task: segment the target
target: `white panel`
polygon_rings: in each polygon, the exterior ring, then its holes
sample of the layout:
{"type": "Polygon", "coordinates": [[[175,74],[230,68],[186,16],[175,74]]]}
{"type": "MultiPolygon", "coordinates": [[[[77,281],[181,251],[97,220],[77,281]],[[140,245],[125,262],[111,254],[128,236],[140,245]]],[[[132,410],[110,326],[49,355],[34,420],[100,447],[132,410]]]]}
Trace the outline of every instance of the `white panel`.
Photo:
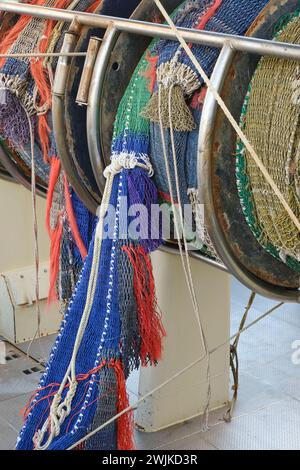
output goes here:
{"type": "MultiPolygon", "coordinates": [[[[164,344],[163,360],[155,367],[142,368],[140,374],[139,395],[142,396],[162,383],[203,355],[203,348],[201,342],[199,329],[193,311],[179,256],[156,252],[152,256],[157,292],[158,303],[162,313],[162,318],[167,334],[164,344]]],[[[207,401],[206,370],[206,363],[202,362],[155,394],[140,405],[136,413],[136,421],[139,428],[148,432],[158,430],[186,420],[202,413],[207,401]]],[[[230,275],[197,260],[191,259],[192,271],[202,319],[210,349],[224,342],[230,337],[230,275]]],[[[222,407],[229,399],[229,343],[212,355],[211,362],[212,388],[211,409],[222,407]]]]}
{"type": "MultiPolygon", "coordinates": [[[[34,247],[33,226],[32,207],[31,192],[20,185],[2,180],[0,180],[0,218],[1,222],[0,239],[0,272],[10,271],[25,266],[30,266],[34,264],[34,247]]],[[[39,240],[39,253],[41,262],[49,261],[49,238],[45,226],[46,200],[37,196],[38,242],[39,240]]]]}
{"type": "MultiPolygon", "coordinates": [[[[3,273],[9,287],[14,304],[19,306],[24,305],[30,305],[36,300],[35,285],[35,266],[30,266],[3,273]]],[[[40,294],[39,298],[43,299],[47,298],[49,287],[49,268],[48,263],[41,263],[39,267],[39,290],[40,294]]]]}
{"type": "MultiPolygon", "coordinates": [[[[15,312],[16,336],[16,343],[28,341],[37,336],[38,320],[35,302],[30,306],[26,306],[16,307],[15,312]]],[[[57,332],[61,321],[61,317],[59,313],[57,304],[53,303],[49,308],[45,299],[40,302],[41,318],[40,332],[42,337],[57,332]]]]}
{"type": "MultiPolygon", "coordinates": [[[[37,319],[35,305],[35,289],[34,246],[32,204],[31,192],[20,185],[0,180],[0,218],[1,222],[0,241],[0,275],[5,272],[5,278],[8,290],[0,284],[0,334],[14,342],[18,342],[30,340],[35,336],[37,328],[37,319]]],[[[57,305],[53,304],[49,309],[46,302],[49,286],[49,237],[45,228],[46,200],[37,196],[38,241],[39,247],[40,269],[41,327],[41,334],[45,335],[56,332],[61,320],[57,305]]]]}

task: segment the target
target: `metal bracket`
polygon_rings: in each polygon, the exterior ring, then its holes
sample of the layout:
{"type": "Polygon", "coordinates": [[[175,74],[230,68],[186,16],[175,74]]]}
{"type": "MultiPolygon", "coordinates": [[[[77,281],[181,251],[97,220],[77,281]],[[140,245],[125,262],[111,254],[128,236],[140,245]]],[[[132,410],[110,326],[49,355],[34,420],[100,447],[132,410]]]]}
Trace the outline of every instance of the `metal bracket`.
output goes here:
{"type": "Polygon", "coordinates": [[[101,38],[91,37],[89,43],[86,57],[83,69],[76,99],[76,103],[81,106],[83,105],[87,106],[88,102],[88,98],[90,85],[92,78],[93,71],[98,52],[99,51],[102,40],[101,38]]]}

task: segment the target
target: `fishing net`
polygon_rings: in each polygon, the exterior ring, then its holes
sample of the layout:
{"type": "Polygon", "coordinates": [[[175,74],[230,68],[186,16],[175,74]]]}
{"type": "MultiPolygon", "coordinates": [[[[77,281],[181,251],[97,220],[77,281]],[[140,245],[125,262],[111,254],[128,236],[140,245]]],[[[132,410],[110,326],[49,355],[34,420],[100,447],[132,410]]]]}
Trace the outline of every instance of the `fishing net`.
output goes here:
{"type": "MultiPolygon", "coordinates": [[[[120,104],[115,124],[112,146],[112,164],[106,171],[108,181],[101,208],[104,212],[108,201],[115,210],[112,220],[111,237],[102,237],[106,223],[101,212],[83,269],[67,311],[39,389],[28,406],[27,419],[18,441],[18,449],[66,449],[95,428],[128,406],[125,381],[130,371],[142,364],[154,364],[160,359],[162,350],[161,340],[165,333],[160,318],[155,295],[153,276],[149,253],[161,243],[160,239],[152,240],[150,236],[142,237],[140,233],[132,234],[129,229],[132,218],[128,218],[125,230],[121,220],[121,201],[124,196],[128,199],[128,206],[143,204],[150,213],[150,205],[157,202],[157,191],[151,179],[151,165],[149,157],[149,142],[150,134],[149,123],[138,115],[150,97],[143,74],[148,65],[147,60],[143,57],[120,104]]],[[[129,449],[133,448],[132,433],[132,413],[128,413],[89,440],[83,447],[96,449],[129,449]]],[[[150,221],[145,223],[146,230],[151,226],[150,221]]]]}
{"type": "MultiPolygon", "coordinates": [[[[151,120],[151,151],[155,176],[155,180],[162,201],[169,203],[171,199],[176,203],[180,201],[183,206],[191,203],[196,227],[196,234],[186,228],[186,236],[191,246],[220,261],[209,235],[205,225],[204,216],[199,199],[197,176],[197,152],[198,136],[202,107],[206,91],[201,77],[182,48],[177,42],[160,40],[152,50],[149,59],[151,66],[148,75],[151,79],[151,88],[154,92],[141,114],[151,120]],[[159,113],[164,131],[164,138],[167,151],[171,185],[174,190],[170,193],[164,156],[159,119],[159,113]],[[170,113],[172,122],[175,152],[174,162],[170,126],[170,113]],[[175,165],[177,169],[179,185],[179,196],[176,190],[175,165]]],[[[244,34],[257,16],[267,3],[267,0],[259,0],[254,2],[225,0],[194,0],[186,3],[184,7],[178,13],[178,24],[183,27],[190,27],[231,34],[244,34]]],[[[191,50],[206,72],[210,76],[218,56],[219,50],[190,43],[191,50]]]]}
{"type": "MultiPolygon", "coordinates": [[[[162,357],[162,339],[165,334],[157,304],[152,268],[149,254],[162,244],[161,234],[154,238],[151,232],[151,208],[158,203],[158,192],[153,180],[153,169],[150,154],[150,121],[140,115],[151,98],[147,77],[149,52],[157,42],[154,42],[141,60],[119,106],[114,128],[111,150],[111,163],[104,173],[107,180],[99,217],[85,262],[39,388],[28,406],[27,419],[18,439],[18,449],[65,449],[75,444],[88,433],[128,406],[125,381],[130,371],[140,366],[153,365],[162,357]],[[130,212],[121,209],[125,198],[130,209],[135,205],[146,207],[146,212],[139,213],[139,225],[134,224],[136,216],[130,212]],[[115,210],[110,218],[110,208],[115,210]]],[[[84,448],[129,449],[133,448],[132,431],[132,413],[126,413],[114,424],[107,427],[83,445],[84,448]]],[[[182,12],[187,13],[191,4],[190,0],[184,4],[182,12]]],[[[175,12],[175,21],[181,19],[180,9],[175,12]]]]}
{"type": "MultiPolygon", "coordinates": [[[[297,91],[299,80],[299,66],[297,61],[265,57],[261,59],[251,82],[243,107],[241,119],[241,125],[260,158],[297,218],[300,216],[299,167],[299,101],[297,91]]],[[[236,169],[238,189],[243,211],[248,224],[257,240],[268,252],[294,270],[300,273],[300,234],[290,218],[286,214],[285,210],[272,190],[240,140],[237,141],[237,162],[236,169]]],[[[282,42],[299,43],[300,37],[300,26],[299,13],[295,13],[274,38],[282,42]]]]}
{"type": "MultiPolygon", "coordinates": [[[[0,61],[1,70],[0,111],[0,134],[5,143],[23,163],[25,167],[30,168],[34,157],[36,177],[41,179],[48,187],[46,223],[51,242],[50,265],[51,272],[49,297],[50,301],[58,296],[63,313],[73,291],[86,254],[86,248],[91,240],[94,218],[81,203],[65,179],[57,153],[53,132],[51,109],[51,85],[58,59],[50,57],[37,59],[29,57],[11,57],[0,61]],[[30,151],[34,139],[34,156],[30,151]],[[30,133],[29,123],[34,132],[30,133]],[[80,253],[78,257],[78,246],[80,253]]],[[[8,32],[0,46],[1,52],[10,54],[42,52],[58,52],[62,44],[64,33],[69,27],[65,23],[27,17],[20,17],[8,32]]],[[[78,10],[94,10],[102,2],[93,0],[57,1],[52,0],[48,2],[38,1],[33,3],[40,5],[78,10]]]]}

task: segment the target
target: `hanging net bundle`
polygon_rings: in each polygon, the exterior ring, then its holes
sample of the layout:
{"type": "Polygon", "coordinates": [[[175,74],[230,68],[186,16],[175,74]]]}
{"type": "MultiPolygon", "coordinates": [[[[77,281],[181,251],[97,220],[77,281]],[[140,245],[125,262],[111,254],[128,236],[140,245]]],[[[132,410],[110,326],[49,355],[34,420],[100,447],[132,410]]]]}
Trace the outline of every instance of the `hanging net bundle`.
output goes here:
{"type": "MultiPolygon", "coordinates": [[[[196,131],[200,121],[201,111],[198,105],[203,97],[201,80],[176,43],[171,42],[154,41],[139,63],[118,109],[111,148],[111,162],[104,174],[107,180],[96,228],[85,261],[40,385],[27,407],[25,423],[18,440],[17,449],[63,450],[73,445],[128,406],[128,399],[125,382],[130,372],[140,366],[155,365],[162,355],[162,340],[165,334],[156,300],[150,253],[162,244],[160,229],[154,238],[152,232],[151,207],[159,202],[161,190],[158,174],[165,171],[160,149],[153,148],[153,135],[157,121],[146,113],[167,97],[180,105],[185,122],[185,129],[176,129],[178,167],[181,167],[184,184],[181,189],[183,198],[187,198],[192,165],[186,163],[186,149],[195,156],[196,131]],[[171,67],[162,65],[175,59],[176,91],[170,79],[170,89],[160,94],[160,73],[170,73],[171,67]],[[141,206],[147,209],[139,214],[139,225],[129,212],[123,210],[124,199],[128,207],[141,206]],[[182,89],[181,77],[190,88],[182,89]]],[[[211,27],[242,34],[267,2],[256,0],[249,10],[246,2],[240,7],[239,1],[228,17],[229,2],[188,0],[172,15],[176,24],[205,27],[212,22],[211,27]],[[239,6],[239,21],[233,18],[239,6]]],[[[132,412],[128,412],[84,442],[80,449],[130,449],[134,448],[132,412]]],[[[194,50],[200,62],[207,61],[207,70],[210,74],[219,51],[199,47],[194,50]]],[[[165,132],[171,132],[166,117],[162,120],[165,132]]]]}
{"type": "MultiPolygon", "coordinates": [[[[157,191],[151,178],[152,170],[149,154],[149,124],[138,116],[149,98],[146,84],[139,81],[148,64],[144,56],[141,61],[121,102],[116,120],[112,145],[111,164],[106,170],[107,183],[97,224],[85,263],[74,293],[64,318],[61,328],[40,386],[28,407],[26,421],[19,438],[17,449],[66,449],[91,431],[128,406],[125,381],[131,371],[140,365],[155,364],[161,358],[162,350],[161,339],[166,334],[162,325],[155,295],[153,275],[149,253],[161,244],[160,236],[154,240],[147,234],[132,234],[129,229],[131,220],[121,221],[122,196],[128,198],[128,205],[141,204],[150,211],[150,206],[157,202],[157,191]],[[115,209],[111,219],[107,210],[108,204],[115,209]],[[103,235],[108,225],[111,237],[103,235]]],[[[85,442],[85,449],[133,449],[132,413],[128,413],[85,442]]],[[[146,229],[152,225],[150,220],[143,225],[146,229]]]]}
{"type": "MultiPolygon", "coordinates": [[[[177,41],[155,40],[142,57],[118,108],[111,146],[111,161],[104,173],[106,184],[98,219],[91,215],[71,188],[62,169],[52,129],[51,102],[51,77],[55,72],[56,60],[7,58],[0,61],[0,138],[28,168],[31,164],[31,146],[33,137],[37,176],[48,184],[46,225],[51,239],[51,283],[49,299],[59,298],[64,317],[42,379],[25,410],[25,422],[18,439],[17,450],[66,450],[129,407],[126,380],[132,371],[142,366],[155,366],[162,357],[165,332],[157,303],[150,254],[164,243],[161,224],[153,231],[152,206],[164,203],[181,206],[192,203],[194,223],[205,234],[199,242],[201,250],[210,256],[217,257],[198,210],[197,154],[198,134],[206,89],[198,72],[177,41]],[[127,212],[132,207],[146,208],[136,213],[127,212]]],[[[263,57],[253,78],[244,106],[241,121],[246,134],[297,217],[300,217],[299,133],[299,97],[297,93],[300,73],[296,62],[263,57]]],[[[300,241],[298,233],[240,141],[237,145],[237,182],[244,214],[254,234],[264,248],[296,271],[300,270],[300,241]]],[[[262,0],[186,0],[171,16],[177,26],[239,35],[243,35],[269,1],[262,0]]],[[[6,35],[1,29],[0,53],[47,52],[59,51],[67,26],[62,23],[34,18],[22,17],[14,20],[6,35]]],[[[126,450],[134,449],[133,414],[130,410],[84,441],[77,449],[126,450]]],[[[36,0],[33,4],[93,12],[102,1],[84,0],[36,0]]],[[[190,48],[209,77],[219,55],[219,49],[190,44],[190,48]]],[[[298,43],[300,38],[300,23],[298,14],[281,27],[277,40],[298,43]]],[[[197,241],[188,233],[184,235],[198,248],[197,241]]]]}

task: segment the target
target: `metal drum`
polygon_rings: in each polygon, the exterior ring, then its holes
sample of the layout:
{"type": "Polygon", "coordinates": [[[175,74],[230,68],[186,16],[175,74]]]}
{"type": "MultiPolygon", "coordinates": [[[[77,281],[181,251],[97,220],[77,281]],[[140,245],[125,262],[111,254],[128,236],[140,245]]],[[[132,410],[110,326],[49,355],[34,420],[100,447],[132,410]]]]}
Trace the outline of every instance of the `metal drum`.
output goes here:
{"type": "MultiPolygon", "coordinates": [[[[76,104],[76,99],[84,65],[84,58],[80,57],[72,58],[67,57],[59,59],[56,71],[52,109],[54,129],[58,152],[69,180],[78,195],[91,212],[96,212],[101,200],[101,194],[97,185],[89,158],[86,125],[86,106],[76,104]]],[[[66,52],[74,52],[87,51],[91,37],[97,37],[100,44],[105,31],[98,28],[85,28],[66,35],[62,50],[66,52]]],[[[128,18],[139,3],[139,0],[119,1],[103,0],[95,13],[128,18]]]]}
{"type": "MultiPolygon", "coordinates": [[[[224,263],[232,274],[252,290],[269,297],[286,301],[300,301],[300,275],[269,254],[261,246],[252,233],[243,214],[236,184],[235,158],[232,158],[236,150],[236,134],[209,91],[204,104],[199,139],[199,150],[198,177],[202,200],[205,205],[206,215],[206,221],[213,243],[224,263]]],[[[248,87],[260,57],[251,54],[235,53],[229,48],[225,47],[222,51],[213,73],[212,82],[219,92],[236,120],[239,122],[242,108],[248,87]]],[[[293,12],[299,7],[299,2],[295,0],[272,0],[263,11],[249,30],[248,35],[271,40],[274,36],[274,27],[284,16],[293,12]]]]}
{"type": "MultiPolygon", "coordinates": [[[[103,43],[98,53],[93,72],[89,94],[87,112],[87,135],[88,145],[91,162],[100,193],[102,194],[105,184],[105,180],[102,172],[110,160],[110,151],[114,122],[119,104],[134,71],[141,57],[151,41],[149,36],[138,36],[138,42],[136,35],[123,32],[119,34],[116,29],[112,28],[107,30],[103,43]]],[[[163,21],[152,0],[142,0],[131,18],[146,21],[163,21]]],[[[198,250],[190,252],[191,256],[204,262],[226,271],[224,265],[213,259],[206,256],[198,250]]],[[[168,240],[162,249],[173,254],[179,254],[178,244],[168,240]]],[[[181,0],[168,0],[164,2],[164,6],[169,13],[175,10],[182,2],[181,0]]]]}
{"type": "MultiPolygon", "coordinates": [[[[133,73],[139,61],[152,39],[145,36],[139,36],[137,41],[137,35],[125,33],[120,34],[112,27],[106,34],[105,41],[98,54],[92,78],[92,85],[90,89],[87,117],[87,131],[90,156],[96,180],[102,193],[105,182],[102,171],[109,162],[114,119],[116,115],[119,103],[125,91],[133,73]]],[[[143,0],[132,15],[132,19],[154,22],[163,21],[153,1],[149,0],[143,0]]],[[[182,0],[169,0],[163,3],[169,14],[181,4],[182,0]]]]}
{"type": "MultiPolygon", "coordinates": [[[[26,165],[22,159],[16,152],[11,149],[9,149],[5,142],[2,141],[0,145],[0,176],[6,180],[18,182],[28,189],[31,190],[31,169],[26,165]]],[[[45,197],[47,190],[47,183],[40,178],[41,177],[36,176],[36,191],[40,196],[45,197]]]]}
{"type": "MultiPolygon", "coordinates": [[[[16,181],[30,189],[31,185],[31,170],[24,162],[17,152],[11,149],[5,141],[0,141],[0,177],[9,181],[16,181]]],[[[18,18],[18,15],[1,12],[0,17],[0,42],[4,36],[5,37],[6,32],[14,25],[18,18]]],[[[47,183],[37,176],[36,183],[36,190],[39,195],[45,196],[47,189],[47,183]]]]}

